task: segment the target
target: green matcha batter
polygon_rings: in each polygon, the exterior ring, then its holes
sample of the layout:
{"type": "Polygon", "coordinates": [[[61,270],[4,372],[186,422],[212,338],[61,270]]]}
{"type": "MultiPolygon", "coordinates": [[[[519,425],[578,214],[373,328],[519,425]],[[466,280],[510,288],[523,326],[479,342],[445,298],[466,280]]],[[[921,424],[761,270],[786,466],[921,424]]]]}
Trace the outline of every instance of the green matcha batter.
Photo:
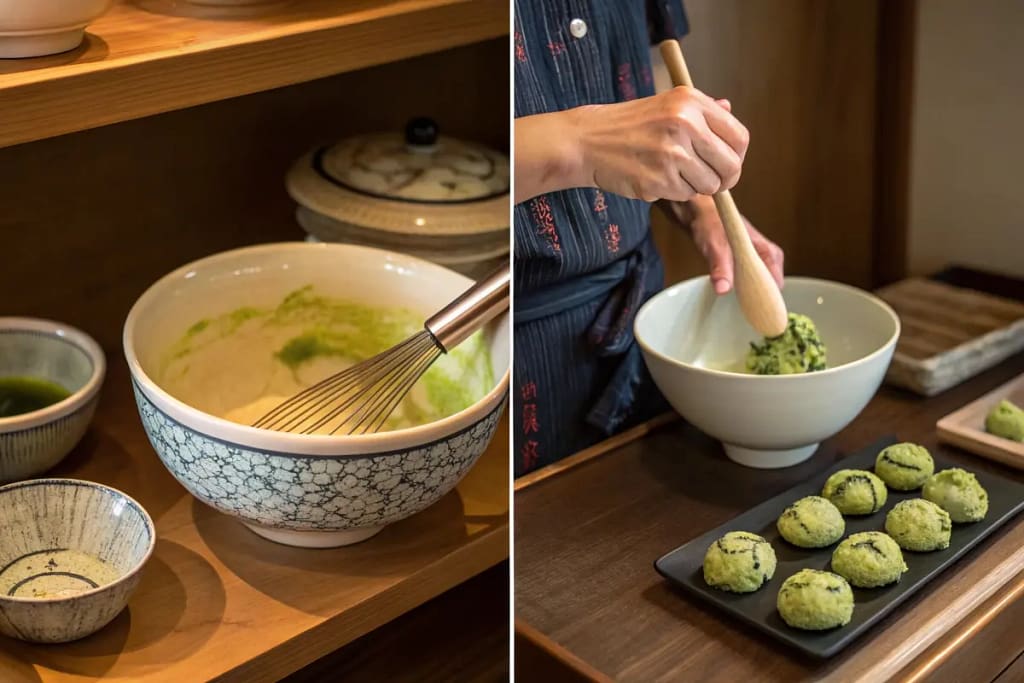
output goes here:
{"type": "MultiPolygon", "coordinates": [[[[328,376],[386,350],[423,330],[423,315],[406,309],[370,306],[318,293],[311,285],[289,293],[278,305],[270,307],[243,307],[195,322],[164,354],[160,375],[165,388],[178,398],[202,410],[247,425],[295,393],[328,376]]],[[[477,333],[435,362],[385,424],[385,429],[399,429],[433,421],[466,409],[493,387],[495,379],[483,334],[477,333]]]]}
{"type": "Polygon", "coordinates": [[[746,358],[746,370],[752,373],[763,375],[796,374],[824,370],[826,366],[826,349],[812,320],[806,316],[790,312],[787,329],[782,335],[772,338],[765,338],[761,344],[752,343],[746,358]]]}

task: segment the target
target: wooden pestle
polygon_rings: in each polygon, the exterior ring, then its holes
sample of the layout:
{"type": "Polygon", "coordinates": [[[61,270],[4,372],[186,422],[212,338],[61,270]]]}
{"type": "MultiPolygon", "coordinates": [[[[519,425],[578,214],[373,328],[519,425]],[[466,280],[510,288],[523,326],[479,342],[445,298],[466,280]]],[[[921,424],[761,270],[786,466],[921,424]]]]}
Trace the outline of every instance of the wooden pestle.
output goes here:
{"type": "MultiPolygon", "coordinates": [[[[755,250],[741,215],[728,190],[723,190],[712,196],[725,229],[734,259],[734,285],[737,297],[745,318],[757,332],[767,337],[774,337],[782,334],[788,325],[788,314],[780,291],[767,267],[755,250]]],[[[691,79],[678,40],[671,39],[660,42],[660,50],[674,85],[694,87],[691,79]]]]}

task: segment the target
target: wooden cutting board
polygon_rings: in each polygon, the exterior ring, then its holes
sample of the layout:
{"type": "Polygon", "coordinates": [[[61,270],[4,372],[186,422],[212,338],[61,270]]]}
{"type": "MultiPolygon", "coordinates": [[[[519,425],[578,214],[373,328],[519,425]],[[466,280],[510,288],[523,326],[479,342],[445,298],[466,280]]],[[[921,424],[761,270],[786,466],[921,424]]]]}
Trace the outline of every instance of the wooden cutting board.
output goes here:
{"type": "Polygon", "coordinates": [[[980,456],[992,459],[1018,469],[1024,469],[1024,444],[989,434],[984,427],[985,419],[989,411],[1003,399],[1008,400],[1019,406],[1024,406],[1024,373],[1016,378],[954,412],[940,419],[937,424],[937,431],[940,439],[980,456]]]}
{"type": "Polygon", "coordinates": [[[902,330],[886,379],[887,383],[905,388],[925,396],[933,396],[991,367],[1024,348],[1024,303],[975,290],[922,278],[910,278],[881,289],[876,294],[894,308],[901,320],[902,330]]]}

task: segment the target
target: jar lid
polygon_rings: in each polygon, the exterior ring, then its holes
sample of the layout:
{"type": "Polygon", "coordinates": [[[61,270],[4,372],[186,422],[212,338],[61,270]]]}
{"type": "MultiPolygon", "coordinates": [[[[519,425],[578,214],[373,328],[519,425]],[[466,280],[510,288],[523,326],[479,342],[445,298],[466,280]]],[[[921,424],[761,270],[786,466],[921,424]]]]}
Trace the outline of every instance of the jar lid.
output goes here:
{"type": "Polygon", "coordinates": [[[420,235],[464,234],[499,230],[508,228],[510,173],[508,157],[483,145],[440,135],[437,125],[429,119],[413,119],[403,133],[378,133],[354,137],[314,151],[295,164],[288,176],[288,191],[300,205],[333,219],[366,228],[420,235]]]}

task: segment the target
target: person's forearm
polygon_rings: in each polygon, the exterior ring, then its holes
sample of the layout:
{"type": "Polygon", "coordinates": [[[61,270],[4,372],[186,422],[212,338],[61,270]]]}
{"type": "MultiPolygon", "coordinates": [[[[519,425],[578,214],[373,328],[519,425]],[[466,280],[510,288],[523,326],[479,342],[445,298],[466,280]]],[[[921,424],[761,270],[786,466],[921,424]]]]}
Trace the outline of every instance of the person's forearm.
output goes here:
{"type": "Polygon", "coordinates": [[[587,183],[581,172],[582,164],[573,110],[529,116],[515,119],[514,203],[519,203],[545,193],[583,186],[587,183]]]}

